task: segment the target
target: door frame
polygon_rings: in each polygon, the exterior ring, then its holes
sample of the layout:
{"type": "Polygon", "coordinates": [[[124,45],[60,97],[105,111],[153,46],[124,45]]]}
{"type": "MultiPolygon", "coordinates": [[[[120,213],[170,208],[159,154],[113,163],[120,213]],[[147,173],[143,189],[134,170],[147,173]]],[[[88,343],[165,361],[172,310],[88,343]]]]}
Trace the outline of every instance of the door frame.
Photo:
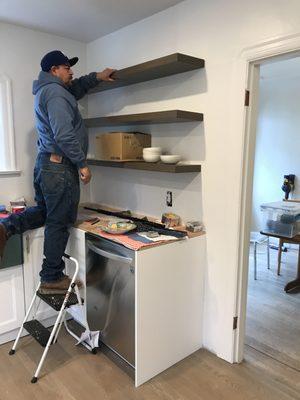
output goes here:
{"type": "Polygon", "coordinates": [[[238,67],[238,71],[246,70],[246,90],[250,90],[250,101],[249,106],[245,107],[244,114],[243,139],[243,155],[241,181],[239,228],[238,261],[236,288],[235,314],[238,318],[237,328],[233,340],[233,362],[239,362],[243,361],[244,351],[247,299],[248,283],[248,270],[249,244],[251,224],[253,183],[256,130],[256,125],[258,108],[259,84],[259,70],[262,63],[277,61],[283,59],[292,58],[300,54],[300,33],[283,37],[278,37],[258,45],[243,49],[239,56],[238,67]]]}

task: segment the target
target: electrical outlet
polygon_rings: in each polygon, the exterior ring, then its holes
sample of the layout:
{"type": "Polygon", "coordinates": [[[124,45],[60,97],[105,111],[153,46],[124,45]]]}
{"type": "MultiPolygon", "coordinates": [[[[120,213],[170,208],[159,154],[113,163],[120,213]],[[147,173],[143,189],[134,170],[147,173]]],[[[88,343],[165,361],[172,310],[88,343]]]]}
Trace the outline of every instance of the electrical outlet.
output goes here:
{"type": "Polygon", "coordinates": [[[173,198],[172,191],[167,191],[166,198],[166,204],[168,207],[172,207],[173,203],[173,198]]]}

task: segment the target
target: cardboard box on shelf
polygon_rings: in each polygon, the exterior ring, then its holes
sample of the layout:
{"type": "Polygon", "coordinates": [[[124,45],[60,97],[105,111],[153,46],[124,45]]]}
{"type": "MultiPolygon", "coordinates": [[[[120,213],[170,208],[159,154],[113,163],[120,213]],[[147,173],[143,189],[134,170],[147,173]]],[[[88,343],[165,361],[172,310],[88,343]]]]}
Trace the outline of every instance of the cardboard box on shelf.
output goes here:
{"type": "Polygon", "coordinates": [[[143,148],[147,147],[151,147],[151,135],[149,134],[137,132],[109,132],[96,135],[95,146],[95,158],[100,160],[119,161],[132,161],[143,160],[143,148]]]}

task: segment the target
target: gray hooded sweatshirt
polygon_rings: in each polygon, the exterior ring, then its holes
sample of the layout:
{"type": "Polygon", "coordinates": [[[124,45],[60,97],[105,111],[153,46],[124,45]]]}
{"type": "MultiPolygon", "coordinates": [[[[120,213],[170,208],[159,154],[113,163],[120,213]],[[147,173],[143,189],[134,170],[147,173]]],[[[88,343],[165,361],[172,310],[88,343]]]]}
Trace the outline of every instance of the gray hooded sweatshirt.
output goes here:
{"type": "Polygon", "coordinates": [[[96,72],[91,73],[78,79],[74,79],[70,87],[66,86],[63,81],[47,72],[41,71],[37,80],[33,81],[33,93],[35,96],[34,106],[37,132],[39,136],[38,141],[38,146],[39,152],[46,153],[52,153],[66,157],[79,168],[83,168],[87,165],[86,158],[88,147],[88,135],[82,118],[78,108],[77,101],[81,98],[92,88],[96,86],[99,82],[96,77],[96,72]]]}

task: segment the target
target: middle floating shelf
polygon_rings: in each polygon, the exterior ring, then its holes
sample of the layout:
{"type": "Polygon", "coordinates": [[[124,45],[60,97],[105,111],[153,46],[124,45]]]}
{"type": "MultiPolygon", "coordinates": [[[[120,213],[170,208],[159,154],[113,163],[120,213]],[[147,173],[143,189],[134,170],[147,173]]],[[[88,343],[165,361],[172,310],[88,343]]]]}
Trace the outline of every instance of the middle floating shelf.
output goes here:
{"type": "Polygon", "coordinates": [[[132,114],[103,117],[89,118],[84,119],[85,123],[87,127],[96,127],[132,125],[160,124],[167,123],[190,122],[199,122],[203,121],[203,114],[194,112],[179,110],[171,110],[167,111],[151,112],[146,113],[132,114]]]}
{"type": "Polygon", "coordinates": [[[201,165],[197,164],[165,164],[160,162],[158,163],[149,163],[141,161],[131,161],[123,162],[109,161],[93,159],[87,159],[89,165],[94,165],[106,167],[122,168],[129,169],[141,170],[161,172],[178,173],[192,173],[201,172],[201,165]]]}

